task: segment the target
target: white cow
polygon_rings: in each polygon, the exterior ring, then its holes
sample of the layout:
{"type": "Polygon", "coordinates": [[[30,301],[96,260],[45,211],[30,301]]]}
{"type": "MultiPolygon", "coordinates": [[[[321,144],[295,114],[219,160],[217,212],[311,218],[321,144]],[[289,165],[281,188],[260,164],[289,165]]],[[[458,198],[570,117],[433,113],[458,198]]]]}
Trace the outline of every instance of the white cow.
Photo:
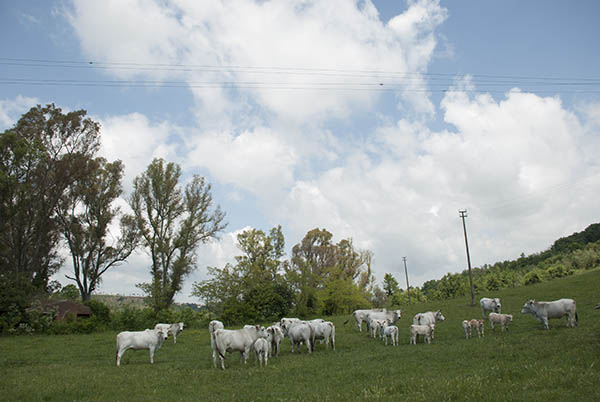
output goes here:
{"type": "Polygon", "coordinates": [[[309,321],[309,324],[313,329],[311,341],[314,350],[315,340],[324,340],[326,344],[326,348],[328,348],[331,341],[332,350],[335,350],[335,326],[332,322],[328,321],[323,321],[314,323],[309,321]]]}
{"type": "Polygon", "coordinates": [[[391,342],[393,346],[397,346],[398,344],[398,340],[399,330],[397,326],[393,325],[389,325],[389,324],[388,320],[384,323],[383,330],[383,336],[385,340],[385,343],[387,346],[388,342],[388,335],[391,339],[391,342]]]}
{"type": "Polygon", "coordinates": [[[367,313],[365,321],[367,322],[367,330],[370,330],[370,323],[374,320],[385,321],[390,320],[392,325],[395,325],[401,317],[401,310],[397,310],[389,311],[385,310],[383,311],[376,311],[367,313]]]}
{"type": "Polygon", "coordinates": [[[224,326],[222,322],[217,320],[212,320],[209,324],[209,332],[211,340],[211,345],[213,361],[213,367],[216,368],[216,361],[218,353],[217,351],[214,333],[218,329],[224,329],[224,326]]]}
{"type": "Polygon", "coordinates": [[[507,329],[509,323],[513,321],[513,316],[509,314],[490,313],[488,317],[491,328],[494,329],[494,324],[500,324],[502,332],[506,329],[507,329]]]}
{"type": "Polygon", "coordinates": [[[148,349],[150,354],[150,361],[152,365],[154,362],[154,352],[160,348],[164,340],[168,338],[168,332],[161,328],[154,329],[147,329],[143,331],[124,331],[119,333],[116,338],[116,365],[120,367],[120,360],[126,350],[131,349],[148,349]]]}
{"type": "Polygon", "coordinates": [[[424,342],[431,343],[431,339],[433,339],[433,335],[435,324],[421,325],[416,325],[414,324],[410,326],[410,344],[416,344],[418,335],[422,335],[424,338],[424,342]]]}
{"type": "Polygon", "coordinates": [[[484,320],[481,320],[473,319],[469,321],[472,330],[474,329],[478,335],[478,337],[484,336],[484,320]]]}
{"type": "Polygon", "coordinates": [[[254,343],[253,347],[255,352],[256,358],[258,361],[260,366],[262,366],[263,360],[266,367],[268,363],[269,351],[270,348],[269,343],[266,338],[258,338],[254,343]]]}
{"type": "MultiPolygon", "coordinates": [[[[355,324],[357,328],[361,333],[362,331],[362,323],[363,321],[367,322],[367,315],[370,313],[382,312],[386,312],[386,309],[358,309],[360,310],[355,310],[352,314],[353,317],[355,321],[355,324]]],[[[343,323],[345,324],[350,320],[348,320],[343,323]]]]}
{"type": "MultiPolygon", "coordinates": [[[[416,314],[413,319],[413,325],[429,325],[434,324],[439,321],[444,321],[445,318],[439,309],[435,312],[429,311],[430,312],[420,313],[416,314]]],[[[432,336],[433,339],[433,333],[432,336]]]]}
{"type": "Polygon", "coordinates": [[[501,312],[501,302],[500,298],[485,298],[485,297],[480,299],[480,304],[482,312],[482,318],[485,319],[486,317],[486,312],[502,313],[501,312]]]}
{"type": "Polygon", "coordinates": [[[291,344],[291,348],[292,354],[294,351],[294,346],[298,343],[298,352],[300,352],[300,344],[303,343],[306,345],[309,353],[312,353],[313,346],[310,340],[314,337],[314,329],[308,322],[300,321],[299,322],[295,322],[283,328],[284,334],[286,334],[290,340],[291,344]]]}
{"type": "Polygon", "coordinates": [[[280,327],[276,325],[272,325],[266,329],[267,333],[267,339],[269,343],[271,350],[271,355],[275,354],[278,358],[280,351],[280,344],[284,337],[283,331],[280,327]]]}
{"type": "Polygon", "coordinates": [[[465,338],[468,339],[471,337],[472,333],[472,327],[469,320],[463,320],[462,323],[463,331],[464,329],[465,338]]]}
{"type": "Polygon", "coordinates": [[[174,343],[176,343],[176,337],[182,332],[184,327],[184,322],[179,322],[181,323],[175,323],[169,324],[163,323],[159,323],[155,325],[155,329],[160,327],[167,331],[173,336],[174,343]]]}
{"type": "Polygon", "coordinates": [[[266,338],[266,333],[265,328],[259,325],[255,325],[236,330],[217,329],[214,334],[217,351],[221,360],[221,365],[222,369],[225,369],[224,361],[226,352],[240,351],[240,359],[244,359],[244,364],[246,364],[251,350],[257,338],[266,338]]]}
{"type": "Polygon", "coordinates": [[[578,316],[576,310],[576,302],[572,299],[560,299],[552,302],[537,302],[534,300],[530,300],[524,304],[521,313],[526,314],[530,314],[541,322],[547,330],[549,328],[548,323],[548,319],[553,318],[560,318],[567,315],[567,327],[577,327],[578,316]]]}

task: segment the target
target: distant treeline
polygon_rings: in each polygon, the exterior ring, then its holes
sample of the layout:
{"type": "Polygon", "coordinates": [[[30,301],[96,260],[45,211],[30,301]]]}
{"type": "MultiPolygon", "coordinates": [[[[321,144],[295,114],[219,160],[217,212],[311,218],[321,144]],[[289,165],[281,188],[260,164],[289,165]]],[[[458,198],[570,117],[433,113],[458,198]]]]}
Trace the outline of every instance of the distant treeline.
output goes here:
{"type": "MultiPolygon", "coordinates": [[[[496,291],[500,289],[528,285],[571,275],[580,272],[596,268],[600,265],[600,222],[588,226],[585,230],[556,240],[550,248],[544,251],[526,256],[522,254],[518,259],[499,262],[490,265],[486,264],[472,270],[475,291],[479,293],[489,291],[496,291]]],[[[455,274],[449,273],[438,280],[431,280],[424,283],[421,290],[428,299],[444,299],[466,295],[469,291],[468,270],[455,274]]]]}

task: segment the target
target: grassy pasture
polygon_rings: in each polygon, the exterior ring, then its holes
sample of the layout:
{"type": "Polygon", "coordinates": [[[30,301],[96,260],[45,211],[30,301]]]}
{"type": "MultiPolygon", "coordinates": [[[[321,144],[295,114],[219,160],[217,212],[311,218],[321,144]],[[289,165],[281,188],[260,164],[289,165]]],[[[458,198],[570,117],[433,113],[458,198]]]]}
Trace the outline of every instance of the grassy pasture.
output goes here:
{"type": "Polygon", "coordinates": [[[148,351],[126,351],[120,368],[115,367],[115,332],[85,335],[0,337],[0,400],[14,401],[20,400],[67,401],[73,400],[130,401],[213,400],[318,401],[381,400],[398,401],[513,400],[536,401],[600,401],[600,310],[592,309],[600,300],[600,269],[580,275],[532,286],[506,290],[485,296],[502,297],[503,313],[514,313],[514,320],[505,334],[487,329],[485,338],[464,340],[461,324],[463,319],[481,317],[479,307],[469,307],[470,298],[407,306],[400,322],[400,346],[388,346],[355,330],[351,324],[343,325],[348,316],[330,317],[336,325],[336,351],[326,350],[318,343],[314,354],[291,354],[288,340],[284,340],[281,357],[269,359],[269,367],[260,368],[252,357],[247,366],[240,363],[239,354],[228,355],[226,371],[212,368],[210,344],[207,330],[187,330],[179,338],[175,346],[170,338],[155,355],[155,365],[150,365],[148,351]],[[541,324],[530,316],[519,314],[526,299],[550,300],[571,296],[578,304],[579,326],[573,330],[565,328],[565,319],[550,321],[551,331],[541,330],[541,324]],[[408,327],[415,313],[442,308],[446,321],[437,325],[434,344],[409,345],[408,327]]]}

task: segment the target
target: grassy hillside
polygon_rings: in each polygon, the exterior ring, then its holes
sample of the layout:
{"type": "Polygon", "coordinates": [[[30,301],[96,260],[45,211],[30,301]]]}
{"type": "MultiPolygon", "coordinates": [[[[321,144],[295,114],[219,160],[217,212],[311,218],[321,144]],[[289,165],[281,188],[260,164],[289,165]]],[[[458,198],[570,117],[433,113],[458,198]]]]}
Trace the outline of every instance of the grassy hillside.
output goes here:
{"type": "Polygon", "coordinates": [[[486,296],[503,298],[503,312],[515,314],[508,333],[492,332],[487,326],[485,339],[464,340],[461,324],[462,319],[481,317],[480,308],[468,306],[470,297],[408,306],[400,323],[400,347],[385,346],[381,341],[372,339],[343,323],[348,317],[331,317],[337,328],[337,351],[325,350],[323,345],[317,345],[316,352],[309,356],[303,348],[301,354],[292,355],[286,339],[280,357],[270,359],[268,368],[258,368],[253,358],[245,368],[236,354],[228,356],[226,371],[213,369],[207,330],[183,332],[174,346],[171,339],[155,355],[156,364],[150,365],[147,351],[126,351],[120,368],[115,367],[115,333],[84,335],[0,337],[0,387],[3,391],[1,400],[145,400],[301,400],[305,401],[374,400],[400,401],[487,400],[565,401],[600,400],[600,310],[592,309],[600,300],[600,270],[595,270],[584,274],[527,287],[508,289],[486,296]],[[551,330],[546,332],[532,316],[520,314],[521,305],[528,299],[549,300],[572,296],[578,303],[579,328],[565,329],[565,320],[550,320],[551,330]],[[447,320],[437,326],[433,345],[409,345],[408,327],[415,313],[442,308],[447,320]]]}

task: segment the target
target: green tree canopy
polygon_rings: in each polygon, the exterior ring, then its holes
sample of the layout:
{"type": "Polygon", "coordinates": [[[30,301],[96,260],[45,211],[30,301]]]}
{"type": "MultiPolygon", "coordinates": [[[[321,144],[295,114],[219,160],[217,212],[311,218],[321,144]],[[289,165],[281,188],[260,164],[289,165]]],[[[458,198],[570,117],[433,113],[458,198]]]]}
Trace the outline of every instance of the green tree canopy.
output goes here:
{"type": "Polygon", "coordinates": [[[237,264],[234,266],[230,264],[221,269],[210,267],[209,272],[211,279],[195,283],[193,295],[203,299],[210,311],[217,314],[219,318],[229,323],[260,322],[277,319],[289,312],[293,302],[293,294],[282,273],[284,250],[284,238],[280,226],[274,228],[267,234],[260,230],[252,229],[243,232],[238,235],[238,246],[244,254],[236,257],[237,264]]]}
{"type": "Polygon", "coordinates": [[[46,292],[50,276],[58,270],[62,262],[57,252],[60,240],[60,230],[55,211],[59,201],[74,179],[85,173],[80,170],[80,162],[94,154],[99,149],[99,124],[86,117],[86,110],[64,113],[52,103],[44,107],[39,105],[30,109],[14,127],[0,134],[0,280],[13,282],[26,281],[40,292],[46,292]]]}

